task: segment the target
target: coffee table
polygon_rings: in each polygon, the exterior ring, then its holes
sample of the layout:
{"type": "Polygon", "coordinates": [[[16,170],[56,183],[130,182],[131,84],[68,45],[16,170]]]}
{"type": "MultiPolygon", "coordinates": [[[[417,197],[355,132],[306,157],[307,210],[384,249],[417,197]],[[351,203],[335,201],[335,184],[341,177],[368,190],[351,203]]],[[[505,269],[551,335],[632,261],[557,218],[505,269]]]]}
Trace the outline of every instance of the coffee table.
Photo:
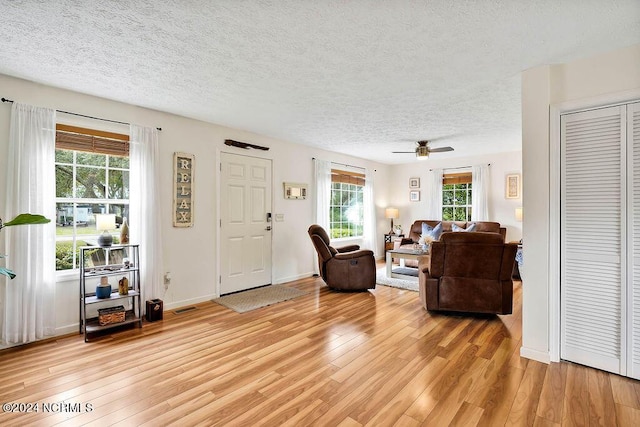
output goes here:
{"type": "Polygon", "coordinates": [[[387,251],[386,256],[386,276],[389,278],[397,278],[416,281],[418,280],[418,268],[410,268],[404,267],[404,259],[411,259],[420,260],[421,258],[430,256],[428,252],[418,251],[410,249],[395,249],[387,251]],[[400,259],[400,267],[393,270],[393,263],[392,265],[393,258],[400,259]]]}

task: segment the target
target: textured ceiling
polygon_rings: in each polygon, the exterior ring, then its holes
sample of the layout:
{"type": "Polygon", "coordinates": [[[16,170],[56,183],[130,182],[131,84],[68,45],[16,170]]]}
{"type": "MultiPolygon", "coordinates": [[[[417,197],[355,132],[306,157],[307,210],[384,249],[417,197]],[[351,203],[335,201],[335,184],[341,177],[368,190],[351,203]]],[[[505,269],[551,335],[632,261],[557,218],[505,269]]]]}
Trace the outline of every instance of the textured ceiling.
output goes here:
{"type": "Polygon", "coordinates": [[[432,146],[452,145],[456,151],[439,157],[519,150],[521,145],[520,71],[539,65],[561,62],[640,43],[640,0],[520,0],[432,1],[226,0],[212,1],[150,0],[128,1],[60,0],[40,1],[0,0],[0,73],[63,88],[164,111],[386,163],[413,162],[413,155],[389,153],[414,149],[413,140],[439,138],[432,146]]]}

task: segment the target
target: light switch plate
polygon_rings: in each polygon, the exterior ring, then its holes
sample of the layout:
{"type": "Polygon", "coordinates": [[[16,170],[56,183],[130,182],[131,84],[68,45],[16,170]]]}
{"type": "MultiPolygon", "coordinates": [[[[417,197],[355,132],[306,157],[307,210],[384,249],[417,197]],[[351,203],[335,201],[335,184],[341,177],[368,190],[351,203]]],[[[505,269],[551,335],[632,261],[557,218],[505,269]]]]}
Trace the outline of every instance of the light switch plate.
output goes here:
{"type": "Polygon", "coordinates": [[[284,214],[275,214],[275,221],[278,222],[283,222],[284,220],[284,214]]]}

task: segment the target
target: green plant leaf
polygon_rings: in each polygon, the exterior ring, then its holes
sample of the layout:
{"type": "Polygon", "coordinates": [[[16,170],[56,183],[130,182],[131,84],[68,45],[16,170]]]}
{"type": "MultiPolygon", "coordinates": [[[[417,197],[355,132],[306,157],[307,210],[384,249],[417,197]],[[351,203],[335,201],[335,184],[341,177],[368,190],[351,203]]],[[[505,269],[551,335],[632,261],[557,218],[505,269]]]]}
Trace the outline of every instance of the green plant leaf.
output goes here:
{"type": "Polygon", "coordinates": [[[12,279],[16,276],[14,272],[10,270],[3,267],[0,267],[0,275],[4,275],[12,279]]]}
{"type": "Polygon", "coordinates": [[[46,218],[41,215],[25,213],[26,214],[21,214],[16,217],[12,220],[3,224],[4,227],[11,226],[19,225],[36,224],[43,224],[48,223],[52,220],[46,218]]]}

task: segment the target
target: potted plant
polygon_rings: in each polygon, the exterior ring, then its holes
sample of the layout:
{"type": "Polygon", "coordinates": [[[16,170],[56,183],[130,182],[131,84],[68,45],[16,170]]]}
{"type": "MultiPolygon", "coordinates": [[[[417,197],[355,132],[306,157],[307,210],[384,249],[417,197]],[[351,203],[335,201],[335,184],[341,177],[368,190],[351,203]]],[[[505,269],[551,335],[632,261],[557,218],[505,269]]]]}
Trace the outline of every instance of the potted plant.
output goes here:
{"type": "MultiPolygon", "coordinates": [[[[20,214],[10,221],[5,223],[4,224],[0,218],[0,230],[5,227],[20,225],[38,224],[42,224],[49,223],[50,220],[41,215],[25,213],[26,214],[20,214]]],[[[0,267],[0,275],[4,275],[12,279],[16,276],[14,272],[4,267],[0,267]]],[[[0,258],[4,258],[4,255],[0,255],[0,258]]]]}

